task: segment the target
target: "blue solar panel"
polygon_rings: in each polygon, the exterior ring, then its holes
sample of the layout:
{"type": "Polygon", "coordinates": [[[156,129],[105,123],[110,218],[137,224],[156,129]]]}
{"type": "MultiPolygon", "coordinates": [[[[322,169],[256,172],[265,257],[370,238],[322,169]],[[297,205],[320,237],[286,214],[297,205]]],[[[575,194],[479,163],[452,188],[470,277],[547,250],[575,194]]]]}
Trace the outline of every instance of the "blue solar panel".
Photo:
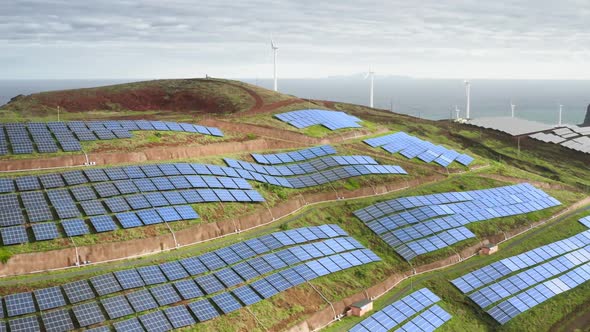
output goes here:
{"type": "Polygon", "coordinates": [[[91,216],[90,221],[96,231],[99,232],[113,231],[117,228],[111,216],[96,216],[96,217],[92,217],[91,216]]]}
{"type": "Polygon", "coordinates": [[[308,109],[304,110],[294,111],[278,114],[274,116],[284,122],[286,122],[300,129],[319,124],[331,130],[335,130],[345,128],[360,128],[361,126],[358,122],[362,121],[359,118],[349,115],[343,112],[312,109],[308,109]]]}

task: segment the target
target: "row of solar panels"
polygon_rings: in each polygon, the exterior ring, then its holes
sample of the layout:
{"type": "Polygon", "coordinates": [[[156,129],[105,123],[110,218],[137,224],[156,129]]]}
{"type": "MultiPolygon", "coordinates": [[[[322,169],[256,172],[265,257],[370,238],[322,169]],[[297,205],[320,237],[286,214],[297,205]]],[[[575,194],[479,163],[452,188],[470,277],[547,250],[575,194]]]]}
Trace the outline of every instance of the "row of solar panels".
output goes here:
{"type": "MultiPolygon", "coordinates": [[[[136,212],[128,212],[115,214],[111,216],[106,215],[94,216],[87,218],[96,233],[118,230],[119,226],[115,223],[114,218],[120,225],[124,229],[157,224],[167,222],[198,219],[199,216],[190,205],[182,205],[140,210],[136,212]]],[[[61,237],[62,232],[58,229],[58,223],[63,229],[63,233],[69,237],[90,234],[90,230],[86,221],[81,219],[67,219],[57,223],[49,222],[32,224],[29,229],[31,230],[33,237],[30,237],[25,226],[21,225],[5,227],[0,227],[0,234],[3,245],[12,245],[26,243],[33,239],[36,241],[52,240],[61,237]]]]}
{"type": "Polygon", "coordinates": [[[300,129],[315,125],[321,125],[331,130],[336,130],[346,128],[358,128],[363,127],[358,123],[362,120],[358,118],[339,111],[332,111],[313,109],[307,109],[305,110],[301,110],[275,114],[276,118],[293,126],[300,129]]]}
{"type": "Polygon", "coordinates": [[[590,231],[586,231],[567,238],[502,260],[469,273],[452,281],[455,286],[462,292],[466,294],[479,306],[483,309],[493,306],[487,312],[502,325],[519,314],[535,306],[560,293],[576,287],[590,279],[590,231]]]}
{"type": "Polygon", "coordinates": [[[585,247],[545,262],[529,269],[518,273],[480,289],[468,296],[479,306],[484,309],[500,301],[510,297],[528,288],[543,282],[575,268],[576,267],[590,262],[590,246],[585,247]]]}
{"type": "Polygon", "coordinates": [[[560,128],[552,130],[552,132],[541,132],[530,135],[531,138],[547,143],[558,144],[567,148],[581,152],[590,153],[590,127],[569,126],[569,127],[560,128]]]}
{"type": "Polygon", "coordinates": [[[454,150],[448,149],[440,145],[435,145],[432,143],[410,135],[404,132],[398,132],[393,134],[364,140],[364,142],[372,147],[381,147],[385,150],[393,154],[398,153],[409,159],[417,158],[427,163],[434,162],[444,167],[448,166],[454,161],[466,166],[472,163],[474,159],[466,154],[460,154],[454,150]]]}
{"type": "MultiPolygon", "coordinates": [[[[148,291],[160,307],[182,301],[215,294],[268,274],[309,261],[359,249],[365,249],[355,240],[346,236],[309,244],[308,248],[314,248],[310,255],[300,246],[292,247],[245,260],[242,264],[217,270],[216,272],[206,273],[207,269],[202,265],[197,275],[192,275],[178,262],[161,264],[159,269],[154,266],[150,269],[142,268],[121,271],[93,277],[87,280],[37,290],[33,292],[18,293],[5,296],[4,300],[7,310],[7,317],[13,317],[48,310],[81,303],[89,300],[102,302],[111,319],[116,319],[125,315],[117,315],[117,310],[110,310],[109,305],[112,298],[106,296],[137,288],[148,291]]],[[[147,309],[135,305],[135,312],[140,312],[147,309]]],[[[239,262],[242,258],[238,256],[234,259],[239,262]]]]}
{"type": "Polygon", "coordinates": [[[390,216],[369,222],[367,226],[376,233],[386,238],[386,242],[393,246],[430,235],[441,231],[463,226],[475,222],[483,221],[491,219],[528,213],[560,205],[554,198],[544,198],[537,201],[530,201],[518,204],[484,208],[465,209],[461,212],[449,212],[448,216],[432,219],[431,218],[441,216],[444,214],[434,216],[430,215],[427,216],[430,220],[422,222],[414,216],[416,210],[434,210],[433,207],[425,207],[414,210],[408,212],[390,216]]]}
{"type": "Polygon", "coordinates": [[[225,166],[185,163],[181,163],[167,164],[155,164],[136,166],[131,166],[102,168],[97,168],[45,174],[37,176],[22,176],[14,178],[0,178],[0,193],[5,193],[19,191],[47,189],[84,184],[90,182],[99,182],[157,177],[184,175],[208,175],[238,178],[242,177],[234,169],[225,166]]]}
{"type": "Polygon", "coordinates": [[[221,137],[223,133],[217,128],[184,123],[140,120],[125,120],[121,121],[111,120],[109,121],[97,121],[85,122],[77,121],[67,122],[31,123],[8,123],[0,124],[0,155],[9,154],[9,145],[13,154],[27,154],[35,152],[34,145],[38,153],[53,153],[59,150],[57,142],[63,151],[81,151],[80,141],[106,140],[132,137],[131,131],[146,130],[169,131],[196,133],[221,137]],[[9,139],[5,139],[4,128],[9,139]]]}
{"type": "MultiPolygon", "coordinates": [[[[336,253],[335,249],[339,251],[346,251],[363,247],[340,227],[333,224],[307,227],[273,233],[241,242],[203,254],[161,264],[145,266],[103,274],[86,280],[80,280],[64,284],[62,288],[70,304],[81,302],[123,290],[155,285],[203,275],[209,272],[213,272],[230,267],[238,274],[246,276],[259,274],[264,274],[276,268],[280,268],[297,261],[298,257],[318,257],[336,253]],[[303,244],[302,248],[282,252],[282,249],[303,244]],[[275,253],[264,258],[256,256],[279,251],[283,253],[279,256],[275,253]],[[328,242],[314,242],[319,240],[328,242]]],[[[36,311],[31,292],[6,295],[4,301],[9,317],[27,314],[36,311]],[[18,303],[27,302],[26,309],[18,303]]],[[[58,286],[35,291],[39,310],[45,310],[62,306],[57,305],[42,304],[56,297],[60,304],[65,302],[60,295],[62,291],[58,286]]],[[[214,282],[204,283],[203,289],[212,293],[217,292],[215,285],[220,285],[218,278],[205,277],[214,282]]],[[[0,304],[0,318],[5,316],[0,304]]]]}
{"type": "Polygon", "coordinates": [[[393,199],[377,203],[362,209],[355,211],[355,215],[365,223],[370,221],[390,214],[415,208],[425,206],[463,202],[465,201],[484,200],[491,196],[497,199],[497,197],[508,197],[516,194],[527,193],[536,197],[546,197],[547,194],[528,183],[523,183],[514,185],[485,189],[460,192],[451,192],[417,196],[411,196],[393,199]]]}
{"type": "Polygon", "coordinates": [[[579,220],[580,223],[589,228],[590,228],[590,216],[586,216],[588,217],[584,217],[580,219],[579,220]]]}
{"type": "Polygon", "coordinates": [[[242,169],[267,175],[280,176],[290,176],[307,174],[320,171],[339,166],[358,165],[379,165],[372,157],[366,156],[328,156],[308,162],[304,162],[290,165],[280,166],[273,166],[259,165],[247,162],[226,158],[224,159],[227,165],[235,169],[242,169]]]}
{"type": "MultiPolygon", "coordinates": [[[[101,307],[97,302],[90,302],[73,306],[71,312],[64,309],[49,311],[41,314],[42,328],[37,315],[8,320],[8,325],[11,331],[67,331],[74,330],[78,327],[87,327],[97,325],[92,331],[111,331],[110,324],[117,332],[140,331],[165,331],[189,326],[212,319],[221,315],[230,313],[273,296],[288,289],[305,283],[318,277],[379,260],[377,256],[368,250],[356,250],[342,254],[338,254],[309,262],[269,275],[247,285],[200,300],[174,306],[170,306],[145,314],[134,316],[140,311],[158,309],[158,304],[147,290],[143,290],[103,300],[102,306],[109,317],[133,317],[107,323],[101,307]]],[[[165,299],[168,291],[158,293],[165,299]]]]}
{"type": "Polygon", "coordinates": [[[551,279],[539,284],[532,288],[526,290],[488,310],[488,313],[497,321],[501,324],[504,324],[516,316],[546,301],[555,296],[572,289],[590,280],[590,262],[572,270],[556,278],[551,279]]]}
{"type": "MultiPolygon", "coordinates": [[[[559,205],[559,201],[539,190],[533,187],[521,185],[504,190],[490,190],[486,192],[479,191],[473,195],[450,195],[449,197],[459,200],[469,196],[472,200],[446,204],[425,205],[414,208],[404,208],[399,199],[377,204],[379,208],[366,208],[353,212],[360,219],[385,242],[391,246],[399,254],[408,261],[420,255],[438,250],[470,238],[475,238],[475,234],[463,226],[473,222],[483,221],[495,218],[511,216],[528,213],[559,205]],[[508,196],[496,194],[505,191],[514,193],[508,196]],[[393,214],[381,215],[384,207],[393,214]],[[379,219],[374,219],[374,215],[378,215],[379,219]]],[[[425,200],[424,205],[432,201],[425,200]]]]}
{"type": "Polygon", "coordinates": [[[590,230],[576,234],[569,238],[551,243],[528,251],[515,256],[509,257],[493,263],[489,265],[471,272],[461,277],[454,279],[452,282],[462,293],[468,293],[485,286],[501,278],[511,274],[531,267],[549,260],[590,245],[590,230]]]}
{"type": "Polygon", "coordinates": [[[436,304],[441,299],[426,288],[422,288],[383,308],[362,321],[349,330],[349,332],[386,332],[398,327],[395,331],[434,331],[453,317],[436,304]]]}
{"type": "Polygon", "coordinates": [[[273,154],[251,154],[251,155],[255,161],[261,164],[269,164],[271,165],[289,163],[303,161],[338,153],[332,146],[328,145],[324,145],[315,147],[304,149],[288,152],[273,154]]]}
{"type": "MultiPolygon", "coordinates": [[[[455,203],[424,206],[407,210],[403,212],[397,212],[365,223],[376,233],[380,234],[398,229],[419,222],[423,223],[404,229],[413,233],[421,233],[430,228],[440,228],[444,229],[461,226],[469,223],[534,211],[558,205],[558,201],[544,193],[531,195],[524,192],[507,196],[497,196],[491,195],[484,199],[480,199],[455,203]]],[[[399,235],[404,236],[404,231],[399,230],[399,235]]]]}
{"type": "MultiPolygon", "coordinates": [[[[175,191],[151,192],[122,196],[118,196],[120,191],[108,192],[100,192],[100,197],[105,199],[99,200],[91,187],[73,187],[74,199],[68,189],[56,189],[47,191],[47,199],[42,191],[21,193],[21,197],[28,219],[27,221],[31,223],[61,219],[76,218],[82,216],[92,216],[109,214],[155,207],[213,202],[263,202],[264,199],[261,194],[254,190],[226,189],[190,189],[175,191]]],[[[16,194],[0,195],[0,203],[3,207],[0,211],[0,226],[10,226],[24,224],[26,219],[16,194]]]]}
{"type": "MultiPolygon", "coordinates": [[[[150,165],[87,169],[80,171],[71,171],[60,173],[53,173],[36,176],[24,176],[13,178],[0,178],[0,193],[7,193],[16,191],[39,190],[43,188],[48,189],[77,185],[92,182],[100,182],[169,176],[186,175],[211,175],[245,179],[285,186],[293,186],[284,178],[280,184],[278,178],[270,175],[281,175],[286,172],[284,166],[280,166],[275,169],[258,169],[262,172],[257,172],[254,168],[250,169],[253,164],[228,160],[234,167],[186,163],[164,164],[154,164],[150,165]]],[[[401,167],[389,165],[378,165],[371,157],[357,156],[342,156],[328,163],[319,161],[323,168],[306,167],[297,169],[297,165],[290,165],[295,172],[291,174],[312,172],[329,167],[343,169],[337,165],[350,165],[355,167],[345,167],[343,172],[360,175],[369,174],[387,174],[393,171],[397,174],[407,174],[401,167]],[[354,163],[364,163],[364,165],[352,165],[354,163]]],[[[315,173],[316,178],[322,176],[317,174],[331,174],[329,173],[315,173]]],[[[297,185],[301,185],[301,181],[294,180],[297,185]]],[[[263,167],[258,165],[254,166],[263,167]]]]}

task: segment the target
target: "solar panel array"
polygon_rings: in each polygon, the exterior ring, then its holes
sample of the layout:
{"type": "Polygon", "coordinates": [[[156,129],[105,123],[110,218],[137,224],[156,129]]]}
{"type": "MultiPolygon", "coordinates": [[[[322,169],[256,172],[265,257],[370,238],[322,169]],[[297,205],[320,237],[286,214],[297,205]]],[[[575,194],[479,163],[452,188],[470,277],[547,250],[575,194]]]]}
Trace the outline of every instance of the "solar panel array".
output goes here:
{"type": "Polygon", "coordinates": [[[453,317],[445,311],[439,306],[435,304],[441,299],[425,287],[421,289],[412,293],[376,312],[353,327],[348,331],[353,332],[386,332],[392,330],[397,327],[396,331],[410,332],[419,331],[434,331],[453,317]]]}
{"type": "Polygon", "coordinates": [[[116,331],[142,330],[166,330],[187,326],[223,315],[271,297],[276,294],[319,277],[353,267],[378,261],[379,257],[364,247],[336,225],[324,225],[277,232],[241,242],[207,253],[174,261],[113,272],[61,285],[25,293],[9,294],[2,299],[4,306],[0,306],[1,317],[9,317],[8,324],[12,329],[24,319],[38,330],[50,330],[49,326],[62,331],[99,325],[107,330],[111,325],[116,331]]]}
{"type": "Polygon", "coordinates": [[[590,127],[582,127],[571,125],[555,129],[530,135],[531,138],[548,143],[558,144],[564,147],[577,151],[585,153],[590,153],[590,127]]]}
{"type": "Polygon", "coordinates": [[[244,179],[230,176],[239,176],[232,168],[194,164],[165,164],[96,169],[20,177],[0,180],[0,192],[11,192],[7,194],[0,194],[0,235],[5,245],[25,243],[31,240],[41,241],[55,239],[64,234],[68,236],[77,236],[89,234],[92,229],[97,232],[111,231],[119,228],[129,228],[166,222],[197,219],[198,215],[189,204],[209,202],[263,202],[264,198],[244,179]],[[196,175],[196,173],[214,173],[226,176],[196,175]]]}
{"type": "Polygon", "coordinates": [[[17,123],[6,123],[0,124],[0,155],[14,154],[47,153],[53,153],[61,150],[70,152],[81,150],[80,141],[106,140],[132,137],[131,131],[151,130],[196,133],[220,137],[224,134],[217,128],[184,123],[140,120],[110,120],[106,121],[87,121],[53,122],[43,123],[39,122],[17,123]],[[5,137],[5,131],[8,136],[8,141],[5,137]]]}
{"type": "Polygon", "coordinates": [[[590,228],[590,216],[586,216],[588,217],[584,217],[580,219],[579,220],[580,223],[589,228],[590,228]]]}
{"type": "Polygon", "coordinates": [[[410,135],[404,132],[398,132],[393,134],[364,140],[364,142],[372,147],[381,147],[385,150],[393,154],[398,153],[409,159],[417,158],[427,163],[434,162],[444,167],[448,166],[454,161],[466,166],[472,163],[474,159],[466,154],[462,154],[454,150],[448,149],[440,145],[435,145],[432,143],[410,135]]]}
{"type": "Polygon", "coordinates": [[[354,212],[356,216],[408,261],[420,255],[440,249],[476,236],[464,226],[470,223],[497,218],[524,214],[560,205],[559,201],[529,184],[528,183],[489,189],[460,192],[452,192],[422,196],[404,197],[378,203],[354,212]]]}
{"type": "Polygon", "coordinates": [[[0,234],[5,244],[15,244],[28,242],[28,232],[32,232],[31,239],[40,240],[54,239],[64,233],[68,236],[78,236],[90,233],[91,228],[97,232],[111,231],[120,228],[129,228],[165,222],[196,219],[198,215],[188,204],[208,202],[264,202],[264,197],[250,186],[247,179],[288,188],[305,188],[357,176],[375,174],[407,174],[401,167],[392,165],[379,165],[373,158],[366,156],[327,156],[312,161],[294,164],[274,166],[259,165],[236,160],[226,159],[228,166],[209,165],[189,163],[159,164],[92,169],[0,179],[0,234]],[[61,220],[59,224],[47,222],[61,220]]]}
{"type": "Polygon", "coordinates": [[[338,153],[332,146],[328,145],[324,145],[311,148],[288,152],[273,154],[251,154],[255,161],[261,164],[269,164],[271,165],[298,162],[338,153]]]}
{"type": "Polygon", "coordinates": [[[284,122],[286,122],[295,127],[300,129],[315,125],[321,125],[331,130],[336,130],[346,128],[359,128],[363,127],[359,124],[362,120],[356,117],[343,112],[314,109],[306,109],[304,110],[293,111],[277,114],[275,114],[275,117],[284,122]]]}
{"type": "Polygon", "coordinates": [[[506,258],[469,273],[451,281],[459,290],[470,297],[476,304],[486,311],[500,324],[504,324],[521,313],[542,303],[556,295],[574,288],[590,279],[590,230],[576,234],[569,238],[536,248],[518,255],[506,258]]]}
{"type": "Polygon", "coordinates": [[[329,156],[308,162],[286,165],[275,166],[259,165],[243,161],[235,160],[226,158],[225,162],[237,172],[241,176],[246,179],[269,184],[290,188],[304,188],[319,185],[352,177],[364,175],[395,174],[408,174],[405,170],[399,166],[391,165],[379,165],[372,157],[366,156],[329,156]]]}

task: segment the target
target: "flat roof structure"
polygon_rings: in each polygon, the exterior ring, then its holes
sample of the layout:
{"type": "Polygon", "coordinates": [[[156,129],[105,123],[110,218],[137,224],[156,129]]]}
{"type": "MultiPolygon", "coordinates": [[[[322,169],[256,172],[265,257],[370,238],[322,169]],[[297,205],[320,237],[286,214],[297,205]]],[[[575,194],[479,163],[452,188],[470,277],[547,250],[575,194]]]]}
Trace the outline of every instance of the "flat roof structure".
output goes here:
{"type": "Polygon", "coordinates": [[[547,131],[556,128],[552,125],[551,125],[534,121],[510,117],[488,117],[486,118],[471,119],[466,122],[468,124],[487,129],[491,129],[503,132],[513,136],[518,136],[527,135],[539,132],[547,131]]]}

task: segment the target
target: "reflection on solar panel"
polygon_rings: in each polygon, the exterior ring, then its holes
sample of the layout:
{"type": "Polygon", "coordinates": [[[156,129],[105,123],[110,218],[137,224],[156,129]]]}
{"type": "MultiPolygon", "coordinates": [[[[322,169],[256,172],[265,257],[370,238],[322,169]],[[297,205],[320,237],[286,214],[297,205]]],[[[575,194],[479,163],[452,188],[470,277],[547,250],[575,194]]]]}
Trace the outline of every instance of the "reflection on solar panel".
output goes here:
{"type": "Polygon", "coordinates": [[[515,256],[509,257],[469,273],[452,281],[455,286],[462,292],[466,294],[479,306],[487,311],[499,324],[504,324],[519,314],[544,302],[552,297],[576,287],[590,279],[590,231],[584,231],[569,238],[536,248],[515,256]]]}
{"type": "Polygon", "coordinates": [[[315,125],[321,125],[331,130],[334,130],[346,128],[358,128],[363,127],[358,123],[362,121],[358,118],[339,111],[331,111],[315,109],[304,109],[306,110],[301,110],[275,114],[275,117],[284,122],[286,122],[295,127],[300,129],[315,125]]]}
{"type": "Polygon", "coordinates": [[[381,147],[392,154],[399,153],[405,157],[411,159],[416,157],[427,163],[434,162],[444,167],[449,166],[454,160],[467,167],[474,159],[469,156],[444,147],[439,145],[435,145],[429,142],[410,135],[404,132],[398,132],[393,134],[364,140],[364,142],[372,147],[381,147]]]}
{"type": "Polygon", "coordinates": [[[433,331],[442,325],[452,317],[435,303],[441,300],[427,288],[423,288],[404,297],[369,316],[348,331],[353,332],[378,331],[388,331],[398,327],[395,331],[433,331]],[[397,327],[412,316],[414,317],[401,326],[397,327]]]}
{"type": "Polygon", "coordinates": [[[34,146],[39,153],[53,153],[58,152],[58,142],[63,151],[81,151],[80,141],[108,140],[118,138],[132,138],[131,131],[148,130],[159,130],[194,133],[222,137],[222,131],[214,127],[207,127],[186,123],[165,122],[140,120],[109,120],[107,121],[94,121],[84,122],[78,121],[41,123],[37,122],[21,123],[6,123],[0,129],[0,155],[5,155],[9,153],[9,147],[13,154],[29,154],[35,151],[34,146]],[[4,127],[9,137],[7,141],[4,136],[4,127]],[[33,140],[29,139],[29,133],[33,140]]]}
{"type": "Polygon", "coordinates": [[[503,217],[518,215],[553,207],[561,204],[559,201],[529,184],[521,184],[490,189],[461,192],[453,192],[421,196],[400,198],[378,203],[354,212],[356,216],[408,261],[417,256],[443,248],[476,236],[463,226],[470,223],[503,217]]]}
{"type": "Polygon", "coordinates": [[[327,155],[336,154],[337,152],[334,148],[329,145],[324,145],[311,148],[288,152],[275,154],[251,154],[255,161],[261,164],[268,164],[272,165],[285,163],[298,162],[315,158],[322,157],[327,155]]]}

